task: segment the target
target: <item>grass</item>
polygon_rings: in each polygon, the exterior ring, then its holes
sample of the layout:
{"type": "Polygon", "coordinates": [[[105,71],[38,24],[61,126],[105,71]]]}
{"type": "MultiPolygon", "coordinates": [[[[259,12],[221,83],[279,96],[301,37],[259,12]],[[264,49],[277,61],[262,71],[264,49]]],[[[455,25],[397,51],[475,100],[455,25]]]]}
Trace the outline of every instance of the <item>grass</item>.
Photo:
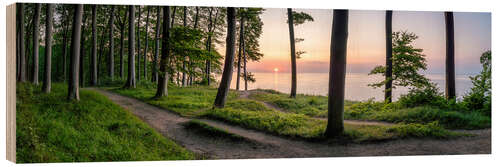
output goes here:
{"type": "MultiPolygon", "coordinates": [[[[262,102],[255,100],[255,96],[250,99],[239,99],[237,92],[231,91],[227,102],[225,108],[213,108],[212,103],[216,93],[216,89],[205,87],[193,87],[181,88],[173,86],[169,88],[169,97],[155,100],[150,98],[154,96],[154,90],[140,87],[133,89],[110,89],[120,94],[140,99],[146,102],[178,113],[185,116],[207,118],[221,121],[246,128],[253,129],[276,135],[309,140],[322,140],[324,131],[326,127],[326,121],[298,112],[281,112],[265,106],[262,102]]],[[[394,130],[390,128],[401,127],[398,129],[408,129],[409,127],[402,125],[397,125],[392,127],[373,125],[365,125],[345,124],[345,133],[340,138],[345,141],[354,142],[369,142],[410,137],[438,138],[457,137],[441,127],[436,128],[426,125],[421,125],[422,128],[410,131],[394,130]],[[434,133],[427,133],[420,131],[433,131],[438,130],[434,133]],[[420,133],[425,135],[412,135],[420,133]]],[[[312,107],[320,108],[327,101],[320,96],[308,97],[310,96],[298,95],[296,103],[300,106],[308,105],[312,107]]],[[[189,126],[194,126],[194,124],[201,124],[196,126],[207,131],[214,131],[214,134],[226,134],[225,131],[207,127],[199,122],[194,122],[189,126]]],[[[283,94],[270,92],[271,96],[262,96],[268,98],[284,98],[289,99],[283,94]]],[[[357,102],[348,102],[349,105],[353,105],[357,102]]]]}
{"type": "MultiPolygon", "coordinates": [[[[362,102],[346,101],[345,106],[344,119],[365,120],[370,120],[383,121],[395,123],[420,123],[425,124],[437,121],[442,127],[453,129],[478,129],[489,128],[491,125],[491,118],[487,116],[477,112],[456,111],[427,105],[407,108],[397,102],[389,104],[370,100],[362,102]]],[[[328,110],[327,102],[328,98],[324,96],[297,95],[296,99],[289,98],[288,95],[272,90],[257,90],[250,95],[250,98],[260,101],[266,102],[276,106],[286,111],[313,117],[321,117],[326,118],[328,110]]]]}
{"type": "Polygon", "coordinates": [[[197,155],[181,147],[169,139],[164,137],[146,124],[127,111],[112,102],[104,96],[92,91],[80,90],[80,102],[66,101],[67,87],[62,84],[53,84],[52,94],[45,94],[40,91],[41,87],[30,84],[17,83],[17,87],[16,144],[16,155],[18,163],[41,162],[74,162],[107,161],[138,161],[161,160],[177,160],[198,159],[197,155]]]}
{"type": "MultiPolygon", "coordinates": [[[[152,99],[156,93],[156,89],[141,87],[143,86],[139,86],[135,89],[127,89],[115,88],[111,90],[120,94],[138,99],[147,103],[167,109],[175,112],[183,116],[194,116],[198,115],[200,111],[209,108],[213,105],[217,91],[217,89],[215,88],[199,86],[187,87],[181,89],[175,86],[169,85],[168,92],[168,97],[159,99],[152,99]]],[[[232,91],[228,95],[228,100],[235,99],[238,95],[236,92],[232,91]]]]}

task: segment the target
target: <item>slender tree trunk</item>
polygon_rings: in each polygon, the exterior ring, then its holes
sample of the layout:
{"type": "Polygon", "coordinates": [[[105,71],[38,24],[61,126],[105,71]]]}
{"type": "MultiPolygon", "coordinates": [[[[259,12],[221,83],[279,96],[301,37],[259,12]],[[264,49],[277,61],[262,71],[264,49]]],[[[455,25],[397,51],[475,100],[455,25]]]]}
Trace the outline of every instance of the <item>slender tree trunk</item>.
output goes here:
{"type": "Polygon", "coordinates": [[[39,72],[39,32],[40,18],[41,4],[37,3],[35,5],[35,11],[34,18],[33,23],[34,21],[33,32],[33,53],[32,76],[32,80],[33,84],[38,85],[39,83],[39,76],[38,78],[39,72]]]}
{"type": "MultiPolygon", "coordinates": [[[[69,24],[70,22],[68,18],[64,18],[65,21],[64,26],[63,39],[62,50],[63,62],[63,66],[61,67],[63,71],[63,81],[66,82],[67,78],[67,58],[67,44],[69,29],[69,24]]],[[[67,10],[64,6],[63,11],[64,9],[63,13],[66,14],[69,12],[67,10]]]]}
{"type": "Polygon", "coordinates": [[[157,19],[155,37],[155,49],[153,66],[152,80],[153,82],[157,82],[158,80],[158,61],[160,45],[160,35],[161,17],[161,13],[162,11],[160,6],[158,6],[157,9],[157,19]]]}
{"type": "Polygon", "coordinates": [[[288,8],[287,11],[288,17],[289,35],[290,39],[291,55],[291,76],[292,74],[291,83],[291,91],[290,96],[291,98],[295,98],[296,96],[297,82],[297,78],[296,59],[295,42],[294,31],[294,27],[293,13],[291,8],[288,8]]]}
{"type": "MultiPolygon", "coordinates": [[[[211,64],[210,60],[206,60],[205,69],[205,74],[207,82],[207,85],[210,85],[210,68],[211,64]]],[[[212,24],[214,24],[212,19],[212,15],[213,9],[210,9],[209,18],[209,25],[208,30],[211,34],[212,30],[212,24]]],[[[207,39],[206,46],[208,52],[210,55],[211,49],[211,39],[212,35],[210,34],[209,34],[207,39]]]]}
{"type": "Polygon", "coordinates": [[[177,7],[174,6],[173,9],[172,16],[171,14],[172,19],[171,17],[171,22],[170,26],[173,27],[174,27],[175,22],[176,12],[177,7]]]}
{"type": "Polygon", "coordinates": [[[19,7],[19,20],[20,24],[19,31],[19,42],[20,46],[19,47],[19,74],[17,80],[19,82],[26,82],[26,70],[27,72],[26,65],[26,60],[25,47],[25,43],[23,42],[24,38],[25,27],[24,24],[24,14],[25,12],[23,3],[18,3],[19,7]]]}
{"type": "Polygon", "coordinates": [[[97,22],[96,17],[97,9],[97,5],[92,5],[92,51],[91,62],[92,70],[91,75],[92,79],[91,80],[91,84],[92,86],[96,86],[97,84],[97,30],[96,26],[97,22]]]}
{"type": "Polygon", "coordinates": [[[114,79],[114,34],[114,18],[115,6],[111,6],[110,18],[109,23],[109,49],[110,49],[109,53],[108,62],[109,62],[108,67],[108,76],[112,82],[114,79]]]}
{"type": "Polygon", "coordinates": [[[105,35],[104,29],[101,33],[100,37],[101,37],[99,41],[99,51],[97,59],[97,84],[99,84],[101,80],[101,74],[102,76],[101,72],[102,68],[101,70],[102,59],[105,45],[104,47],[104,43],[105,35]]]}
{"type": "Polygon", "coordinates": [[[83,5],[81,4],[77,4],[79,5],[75,5],[72,33],[71,51],[70,64],[70,75],[68,85],[68,100],[74,100],[79,101],[79,80],[78,82],[79,76],[79,71],[78,71],[80,63],[79,64],[80,50],[81,27],[83,11],[83,5]]]}
{"type": "Polygon", "coordinates": [[[244,39],[242,44],[243,46],[243,65],[244,63],[243,67],[244,71],[243,74],[245,86],[245,91],[249,90],[248,89],[248,85],[247,72],[247,57],[245,51],[245,42],[244,39]]]}
{"type": "Polygon", "coordinates": [[[388,104],[392,102],[392,11],[390,10],[386,12],[385,29],[386,35],[385,33],[386,41],[386,69],[385,74],[386,78],[385,91],[385,100],[388,104]]]}
{"type": "MultiPolygon", "coordinates": [[[[193,29],[197,29],[198,25],[199,17],[199,7],[195,7],[195,11],[196,10],[194,22],[193,29]]],[[[189,76],[189,85],[192,85],[193,84],[194,76],[194,70],[195,70],[193,66],[192,67],[192,63],[193,63],[191,59],[190,60],[189,64],[191,65],[191,74],[189,76]]]]}
{"type": "Polygon", "coordinates": [[[147,7],[146,6],[147,10],[146,24],[145,27],[146,28],[145,43],[144,53],[143,60],[144,58],[143,67],[143,74],[144,80],[147,80],[147,61],[148,45],[148,34],[149,30],[148,32],[148,26],[150,13],[150,9],[151,8],[147,7]]]}
{"type": "Polygon", "coordinates": [[[86,37],[84,33],[85,31],[85,25],[86,19],[85,10],[85,6],[84,4],[83,14],[82,18],[83,17],[81,29],[81,40],[80,49],[79,72],[79,85],[80,87],[84,87],[84,82],[85,84],[84,77],[84,59],[86,54],[85,45],[86,37]]]}
{"type": "Polygon", "coordinates": [[[130,5],[128,11],[129,9],[129,34],[128,43],[129,49],[128,54],[128,70],[127,81],[124,86],[126,88],[135,88],[136,86],[135,73],[135,54],[135,43],[134,45],[135,39],[135,29],[134,25],[135,17],[135,6],[131,5],[130,5]]]}
{"type": "MultiPolygon", "coordinates": [[[[182,86],[186,86],[186,58],[187,58],[185,54],[184,57],[182,61],[183,61],[182,64],[183,71],[182,74],[182,86]]],[[[183,27],[186,27],[187,25],[187,8],[185,5],[183,8],[183,27]]]]}
{"type": "Polygon", "coordinates": [[[332,28],[332,32],[330,52],[330,62],[329,81],[328,104],[328,120],[327,127],[325,132],[325,136],[330,137],[338,136],[343,133],[344,129],[343,119],[344,105],[345,84],[346,66],[346,56],[348,33],[348,10],[334,10],[333,23],[332,28]]]}
{"type": "Polygon", "coordinates": [[[448,100],[455,100],[456,96],[455,85],[455,76],[454,49],[454,23],[453,12],[445,12],[445,16],[446,38],[446,89],[445,93],[448,100]]]}
{"type": "Polygon", "coordinates": [[[160,69],[158,81],[157,90],[155,97],[156,98],[158,98],[168,96],[168,89],[167,85],[169,77],[169,73],[167,71],[167,65],[169,65],[170,43],[169,45],[168,39],[169,41],[170,21],[170,7],[168,6],[164,6],[163,13],[163,23],[162,46],[161,50],[160,69]]]}
{"type": "Polygon", "coordinates": [[[241,66],[242,50],[243,46],[242,46],[244,38],[243,39],[244,31],[244,22],[243,15],[241,15],[240,18],[240,22],[239,45],[238,57],[237,64],[237,75],[236,86],[236,90],[238,90],[239,92],[240,80],[241,66]]]}
{"type": "Polygon", "coordinates": [[[43,85],[43,92],[48,93],[50,93],[51,89],[51,69],[52,63],[51,65],[52,49],[52,38],[53,20],[54,4],[49,4],[47,5],[46,14],[46,24],[45,43],[46,41],[45,47],[46,45],[45,52],[45,66],[44,73],[45,73],[43,85]]]}
{"type": "Polygon", "coordinates": [[[125,50],[124,46],[125,26],[126,18],[128,14],[128,10],[125,10],[125,17],[121,22],[120,40],[120,78],[124,78],[124,50],[125,50]]]}
{"type": "Polygon", "coordinates": [[[215,107],[222,108],[224,107],[227,95],[228,94],[231,82],[233,70],[233,66],[235,50],[235,36],[236,32],[235,27],[236,22],[235,17],[235,8],[231,7],[227,7],[227,27],[226,50],[226,55],[223,72],[221,81],[217,93],[214,104],[215,107]]]}
{"type": "Polygon", "coordinates": [[[141,8],[142,7],[138,6],[138,12],[137,33],[137,65],[137,73],[136,71],[137,77],[137,81],[139,81],[141,80],[140,69],[141,69],[140,65],[141,59],[140,61],[141,55],[140,57],[141,53],[140,36],[140,30],[141,8]]]}

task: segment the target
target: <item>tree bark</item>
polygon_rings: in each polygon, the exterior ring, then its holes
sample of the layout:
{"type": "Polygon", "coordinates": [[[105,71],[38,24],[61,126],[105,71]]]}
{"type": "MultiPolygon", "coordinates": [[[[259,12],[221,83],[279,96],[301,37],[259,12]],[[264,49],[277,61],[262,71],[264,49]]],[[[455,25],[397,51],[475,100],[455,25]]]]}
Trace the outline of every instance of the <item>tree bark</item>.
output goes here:
{"type": "Polygon", "coordinates": [[[241,14],[240,18],[240,22],[239,45],[238,57],[237,64],[237,75],[236,86],[236,90],[240,91],[239,90],[240,82],[241,64],[242,53],[243,43],[244,37],[243,39],[244,31],[244,18],[242,14],[241,14]]]}
{"type": "Polygon", "coordinates": [[[136,73],[137,81],[140,81],[141,77],[140,72],[140,65],[141,59],[140,61],[141,56],[140,47],[141,49],[140,40],[140,26],[141,12],[141,8],[142,7],[138,6],[138,12],[137,33],[137,64],[137,71],[136,73]]]}
{"type": "Polygon", "coordinates": [[[121,26],[120,37],[120,78],[124,78],[124,45],[125,27],[126,17],[128,14],[128,10],[125,10],[125,18],[120,22],[121,26]]]}
{"type": "MultiPolygon", "coordinates": [[[[69,29],[69,24],[70,22],[68,18],[64,18],[65,22],[64,25],[63,40],[62,49],[63,63],[62,67],[61,67],[63,71],[63,81],[66,82],[67,78],[67,44],[69,29]]],[[[63,12],[66,16],[68,13],[68,12],[66,8],[63,8],[63,12]]]]}
{"type": "MultiPolygon", "coordinates": [[[[193,29],[197,29],[198,25],[199,17],[199,7],[195,7],[195,11],[196,10],[194,22],[193,29]]],[[[192,66],[192,61],[190,60],[189,64],[190,64],[192,69],[190,69],[192,73],[189,76],[189,85],[192,85],[193,84],[194,76],[193,77],[194,70],[192,66]]]]}
{"type": "Polygon", "coordinates": [[[161,13],[162,11],[160,6],[158,6],[157,9],[157,19],[155,37],[155,47],[153,65],[152,81],[154,82],[158,82],[158,59],[160,50],[160,34],[161,28],[160,30],[161,22],[161,13]]]}
{"type": "Polygon", "coordinates": [[[445,12],[445,16],[446,38],[446,87],[445,91],[446,97],[449,100],[455,100],[456,96],[455,85],[455,74],[454,53],[454,23],[453,12],[445,12]]]}
{"type": "Polygon", "coordinates": [[[24,35],[25,30],[24,21],[24,14],[25,12],[23,3],[18,3],[19,7],[19,20],[20,24],[19,31],[19,50],[19,74],[17,80],[19,82],[26,82],[26,70],[27,72],[26,65],[26,57],[25,50],[24,35]]]}
{"type": "Polygon", "coordinates": [[[129,9],[129,35],[128,44],[129,48],[128,55],[128,69],[127,82],[125,83],[124,88],[135,88],[136,86],[135,73],[135,56],[134,58],[135,50],[135,29],[134,25],[135,17],[135,6],[131,5],[130,5],[128,11],[129,9]]]}
{"type": "Polygon", "coordinates": [[[44,73],[45,73],[42,91],[46,93],[50,93],[51,89],[51,69],[52,63],[51,65],[52,49],[52,38],[53,20],[54,4],[49,4],[47,5],[46,14],[46,24],[45,43],[46,41],[45,47],[46,45],[45,52],[45,66],[44,73]]]}
{"type": "Polygon", "coordinates": [[[72,33],[71,51],[70,64],[70,75],[68,85],[68,100],[74,100],[79,101],[79,80],[78,82],[79,76],[78,78],[79,73],[78,68],[79,70],[80,45],[82,16],[83,14],[83,5],[81,4],[77,4],[79,5],[75,5],[72,33]]]}
{"type": "Polygon", "coordinates": [[[150,8],[146,6],[147,10],[146,24],[145,26],[146,30],[145,41],[144,53],[143,60],[144,60],[143,65],[143,76],[144,80],[147,80],[147,61],[148,45],[148,28],[150,12],[150,8]]]}
{"type": "Polygon", "coordinates": [[[386,69],[385,74],[386,78],[385,91],[385,100],[388,104],[392,102],[392,11],[390,10],[386,12],[385,24],[386,50],[386,69]]]}
{"type": "Polygon", "coordinates": [[[108,60],[109,64],[108,65],[108,76],[112,82],[114,79],[114,35],[113,37],[114,31],[114,16],[115,6],[111,6],[111,8],[109,24],[110,31],[109,32],[109,48],[110,48],[108,60]]]}
{"type": "Polygon", "coordinates": [[[39,83],[39,76],[38,78],[39,72],[39,32],[40,18],[41,4],[37,3],[35,5],[35,10],[33,24],[34,24],[33,29],[33,53],[32,76],[32,80],[33,84],[38,85],[39,83]]]}
{"type": "MultiPolygon", "coordinates": [[[[184,56],[182,64],[183,71],[182,74],[182,86],[186,86],[186,58],[188,57],[184,56]]],[[[185,5],[183,8],[183,27],[186,27],[187,25],[187,8],[185,5]]]]}
{"type": "Polygon", "coordinates": [[[83,15],[81,30],[81,40],[80,49],[79,72],[79,85],[80,87],[84,87],[84,82],[85,84],[84,77],[84,58],[86,54],[85,51],[85,45],[86,37],[84,33],[85,31],[85,25],[86,19],[85,10],[85,6],[84,4],[83,15]]]}
{"type": "Polygon", "coordinates": [[[290,39],[291,55],[291,76],[292,74],[291,81],[291,91],[290,96],[291,98],[295,98],[296,97],[297,81],[296,59],[295,43],[294,30],[293,23],[294,25],[293,18],[293,13],[291,8],[288,8],[287,11],[288,17],[289,35],[290,39]]]}
{"type": "Polygon", "coordinates": [[[233,66],[235,50],[235,33],[236,35],[235,26],[236,22],[235,17],[235,8],[231,7],[227,7],[227,24],[226,51],[226,55],[224,67],[222,77],[217,93],[214,104],[214,107],[223,108],[225,104],[226,98],[229,91],[230,86],[232,77],[233,70],[233,66]]]}
{"type": "Polygon", "coordinates": [[[97,5],[92,5],[92,51],[91,62],[92,70],[91,75],[92,79],[91,80],[91,84],[92,86],[96,86],[97,84],[97,30],[96,26],[97,22],[96,17],[97,9],[97,5]]]}
{"type": "Polygon", "coordinates": [[[327,127],[325,132],[325,136],[330,137],[338,136],[343,133],[344,129],[343,121],[344,103],[345,86],[346,64],[346,54],[348,34],[348,10],[334,10],[334,14],[333,19],[331,43],[330,52],[330,62],[329,81],[328,104],[328,120],[327,127]]]}
{"type": "Polygon", "coordinates": [[[161,50],[160,69],[158,81],[157,90],[155,97],[156,98],[164,97],[168,96],[168,89],[167,85],[169,77],[169,73],[167,70],[167,65],[169,65],[170,47],[169,41],[170,21],[170,7],[168,6],[164,6],[163,13],[163,23],[162,46],[161,50]]]}

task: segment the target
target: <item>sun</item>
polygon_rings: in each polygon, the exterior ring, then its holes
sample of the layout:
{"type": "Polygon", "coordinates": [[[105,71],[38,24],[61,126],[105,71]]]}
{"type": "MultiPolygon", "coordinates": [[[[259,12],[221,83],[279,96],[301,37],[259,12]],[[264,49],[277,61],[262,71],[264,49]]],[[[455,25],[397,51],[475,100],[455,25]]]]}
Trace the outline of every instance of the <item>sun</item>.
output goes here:
{"type": "Polygon", "coordinates": [[[274,69],[274,72],[278,72],[279,70],[276,66],[274,69]]]}

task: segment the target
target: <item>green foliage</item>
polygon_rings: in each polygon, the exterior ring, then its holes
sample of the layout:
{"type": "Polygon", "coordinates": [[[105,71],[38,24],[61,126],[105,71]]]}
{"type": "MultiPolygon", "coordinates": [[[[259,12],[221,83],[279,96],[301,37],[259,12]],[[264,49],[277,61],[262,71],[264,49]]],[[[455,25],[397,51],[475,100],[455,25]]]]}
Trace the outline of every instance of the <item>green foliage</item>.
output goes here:
{"type": "MultiPolygon", "coordinates": [[[[423,49],[415,48],[412,43],[419,37],[413,33],[405,31],[401,31],[399,32],[393,32],[392,37],[392,51],[393,49],[392,58],[392,75],[389,79],[393,81],[393,89],[397,86],[417,88],[421,88],[429,86],[430,82],[424,75],[417,73],[421,70],[426,70],[427,66],[425,58],[425,55],[423,55],[423,49]]],[[[386,66],[376,66],[368,75],[382,74],[381,75],[385,76],[386,66]]],[[[385,80],[368,85],[375,88],[384,86],[388,80],[385,80]]]]}
{"type": "Polygon", "coordinates": [[[422,124],[418,124],[414,123],[402,125],[395,126],[388,129],[388,132],[392,132],[396,133],[399,137],[404,138],[413,137],[417,138],[428,137],[443,139],[456,137],[465,135],[466,134],[456,132],[448,131],[443,128],[439,126],[437,122],[430,122],[432,123],[422,124]]]}
{"type": "Polygon", "coordinates": [[[402,95],[399,99],[399,103],[406,107],[413,107],[425,105],[437,106],[438,107],[444,108],[448,105],[448,101],[444,98],[443,94],[438,89],[436,84],[430,82],[429,86],[418,88],[414,88],[410,89],[409,93],[402,95]]]}
{"type": "Polygon", "coordinates": [[[104,96],[92,91],[80,90],[80,101],[77,103],[61,100],[66,98],[67,85],[55,83],[52,86],[52,93],[48,94],[42,93],[39,86],[28,84],[18,83],[16,90],[17,95],[16,130],[16,155],[18,163],[39,162],[70,162],[109,161],[135,161],[158,160],[196,159],[195,154],[186,150],[169,139],[164,137],[132,114],[112,102],[104,96]]]}
{"type": "Polygon", "coordinates": [[[468,110],[478,111],[486,115],[491,115],[491,57],[491,51],[486,51],[481,55],[480,60],[482,67],[481,73],[477,75],[470,78],[473,84],[470,92],[465,95],[463,99],[463,103],[468,110]]]}
{"type": "MultiPolygon", "coordinates": [[[[293,20],[294,26],[300,25],[308,21],[312,22],[314,21],[313,17],[308,14],[304,12],[300,12],[292,11],[293,20]]],[[[287,22],[288,24],[288,19],[287,22]]]]}

